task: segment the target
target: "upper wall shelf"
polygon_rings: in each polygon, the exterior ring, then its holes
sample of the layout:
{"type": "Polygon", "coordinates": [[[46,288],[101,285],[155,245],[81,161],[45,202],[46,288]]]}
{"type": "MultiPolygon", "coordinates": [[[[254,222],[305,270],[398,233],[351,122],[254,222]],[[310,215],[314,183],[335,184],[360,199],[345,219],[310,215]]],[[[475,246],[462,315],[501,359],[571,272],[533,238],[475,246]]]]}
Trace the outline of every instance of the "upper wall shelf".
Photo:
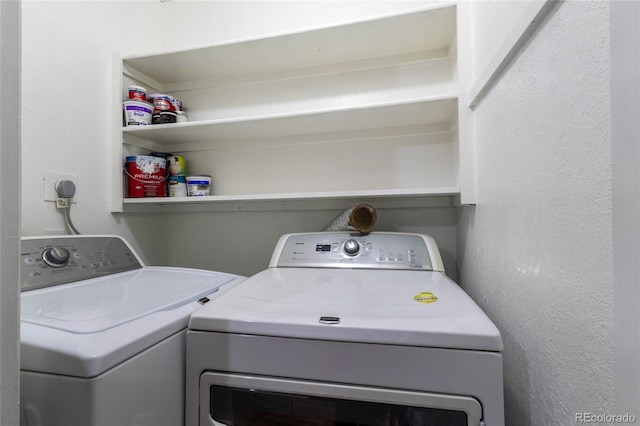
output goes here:
{"type": "Polygon", "coordinates": [[[123,66],[126,73],[146,81],[158,90],[175,91],[205,87],[248,76],[288,73],[322,72],[323,66],[344,63],[361,63],[369,60],[372,66],[381,62],[381,58],[404,58],[409,61],[426,60],[435,57],[447,56],[455,41],[456,29],[456,10],[451,3],[440,3],[421,10],[357,22],[352,22],[299,32],[275,35],[168,53],[153,54],[142,57],[123,58],[123,66]]]}

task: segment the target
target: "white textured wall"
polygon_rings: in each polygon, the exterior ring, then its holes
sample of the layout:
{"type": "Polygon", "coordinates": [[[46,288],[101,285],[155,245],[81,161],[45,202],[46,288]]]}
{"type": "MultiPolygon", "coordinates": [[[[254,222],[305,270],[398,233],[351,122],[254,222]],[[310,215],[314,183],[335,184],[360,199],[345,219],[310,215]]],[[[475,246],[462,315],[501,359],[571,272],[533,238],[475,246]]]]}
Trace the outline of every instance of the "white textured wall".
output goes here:
{"type": "Polygon", "coordinates": [[[243,40],[270,35],[288,33],[315,27],[341,23],[416,8],[426,4],[439,2],[431,0],[412,0],[408,1],[398,0],[310,0],[300,1],[282,0],[228,1],[214,0],[172,0],[163,4],[165,28],[171,28],[170,36],[164,38],[165,48],[169,50],[187,48],[201,45],[205,46],[223,41],[243,40]]]}
{"type": "Polygon", "coordinates": [[[161,4],[154,1],[27,1],[22,1],[22,163],[21,202],[22,235],[42,235],[45,228],[64,228],[63,216],[54,203],[44,201],[44,171],[53,171],[78,176],[77,203],[71,208],[71,216],[76,227],[83,233],[115,233],[130,239],[135,246],[150,254],[159,241],[152,239],[156,216],[124,218],[109,214],[108,180],[111,172],[109,161],[110,155],[111,62],[113,53],[124,49],[132,53],[160,48],[157,38],[151,36],[148,25],[161,21],[161,4]],[[133,239],[131,229],[138,231],[146,228],[147,241],[133,239]]]}
{"type": "MultiPolygon", "coordinates": [[[[223,270],[244,275],[250,275],[266,268],[278,238],[285,233],[300,232],[316,232],[344,210],[321,208],[317,210],[297,211],[242,211],[165,215],[166,224],[165,228],[167,263],[218,270],[223,270]]],[[[373,200],[372,205],[377,206],[378,220],[374,230],[379,231],[426,233],[434,237],[439,245],[447,274],[456,278],[455,251],[456,218],[455,207],[435,207],[406,209],[382,208],[373,200]]]]}
{"type": "MultiPolygon", "coordinates": [[[[458,228],[458,264],[463,286],[480,303],[502,332],[504,341],[505,400],[507,424],[525,426],[573,424],[577,412],[616,414],[614,391],[614,279],[612,245],[612,197],[609,54],[609,6],[607,2],[567,2],[558,5],[475,111],[478,206],[460,209],[458,228]]],[[[475,46],[474,63],[480,70],[505,32],[479,18],[503,15],[502,26],[518,18],[517,8],[512,9],[513,15],[504,15],[510,6],[501,2],[479,2],[474,7],[476,19],[474,29],[482,43],[475,46]]]]}

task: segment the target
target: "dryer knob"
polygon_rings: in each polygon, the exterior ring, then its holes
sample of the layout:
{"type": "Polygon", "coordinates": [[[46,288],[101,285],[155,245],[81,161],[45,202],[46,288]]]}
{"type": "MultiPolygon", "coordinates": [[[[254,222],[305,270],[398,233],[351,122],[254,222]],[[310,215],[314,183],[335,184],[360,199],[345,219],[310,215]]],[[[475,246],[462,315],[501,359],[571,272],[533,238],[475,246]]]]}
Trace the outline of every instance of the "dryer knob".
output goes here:
{"type": "Polygon", "coordinates": [[[42,254],[42,258],[45,263],[50,266],[56,268],[65,267],[68,263],[70,258],[70,254],[68,250],[64,248],[60,247],[52,247],[44,250],[42,254]]]}
{"type": "Polygon", "coordinates": [[[345,241],[345,243],[343,249],[345,253],[349,256],[355,256],[359,253],[360,249],[360,245],[359,244],[356,240],[352,239],[345,241]]]}

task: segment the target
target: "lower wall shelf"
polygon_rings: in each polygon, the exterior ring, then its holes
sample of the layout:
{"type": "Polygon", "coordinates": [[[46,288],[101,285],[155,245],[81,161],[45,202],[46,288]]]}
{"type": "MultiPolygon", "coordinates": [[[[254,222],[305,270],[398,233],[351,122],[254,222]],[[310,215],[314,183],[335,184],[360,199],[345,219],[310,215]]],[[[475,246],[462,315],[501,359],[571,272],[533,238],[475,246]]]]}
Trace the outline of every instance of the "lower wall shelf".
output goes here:
{"type": "Polygon", "coordinates": [[[295,210],[324,209],[337,209],[346,208],[354,203],[368,202],[381,207],[418,207],[451,206],[460,193],[459,188],[453,187],[444,187],[440,188],[417,188],[407,189],[317,192],[223,195],[196,197],[129,198],[123,199],[123,210],[127,212],[149,212],[153,211],[168,212],[193,211],[233,211],[244,210],[248,211],[288,209],[295,210]]]}

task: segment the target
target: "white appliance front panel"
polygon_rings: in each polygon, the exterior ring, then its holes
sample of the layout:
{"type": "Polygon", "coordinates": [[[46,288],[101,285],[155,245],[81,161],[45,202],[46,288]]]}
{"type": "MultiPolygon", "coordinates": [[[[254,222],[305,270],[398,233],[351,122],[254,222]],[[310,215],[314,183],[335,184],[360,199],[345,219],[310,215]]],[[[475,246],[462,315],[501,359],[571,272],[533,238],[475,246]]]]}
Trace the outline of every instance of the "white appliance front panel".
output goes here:
{"type": "Polygon", "coordinates": [[[200,377],[200,425],[221,426],[232,424],[239,426],[248,426],[265,419],[267,424],[299,422],[303,424],[317,424],[332,424],[350,417],[363,418],[353,424],[360,424],[360,420],[368,424],[383,424],[392,413],[399,415],[410,425],[430,424],[431,421],[447,421],[447,424],[473,426],[480,425],[482,417],[482,407],[477,399],[466,396],[441,394],[394,389],[297,380],[270,377],[230,374],[207,371],[200,377]],[[216,392],[212,392],[212,387],[224,391],[227,387],[239,396],[239,401],[229,400],[232,393],[226,391],[222,401],[213,401],[216,392]],[[213,416],[215,404],[225,408],[223,416],[232,418],[221,422],[213,416]],[[257,397],[261,409],[257,412],[251,412],[252,396],[257,397]]]}
{"type": "Polygon", "coordinates": [[[20,375],[21,383],[20,394],[21,426],[174,426],[183,424],[184,410],[184,383],[185,343],[185,331],[183,330],[149,348],[130,359],[93,378],[81,378],[21,370],[20,375]]]}
{"type": "Polygon", "coordinates": [[[483,408],[483,418],[488,426],[504,426],[502,355],[498,352],[466,350],[333,341],[197,331],[189,330],[187,334],[186,407],[186,426],[205,426],[198,422],[200,382],[203,372],[226,372],[240,375],[265,376],[296,379],[306,381],[398,389],[430,393],[468,396],[479,401],[483,408]]]}

